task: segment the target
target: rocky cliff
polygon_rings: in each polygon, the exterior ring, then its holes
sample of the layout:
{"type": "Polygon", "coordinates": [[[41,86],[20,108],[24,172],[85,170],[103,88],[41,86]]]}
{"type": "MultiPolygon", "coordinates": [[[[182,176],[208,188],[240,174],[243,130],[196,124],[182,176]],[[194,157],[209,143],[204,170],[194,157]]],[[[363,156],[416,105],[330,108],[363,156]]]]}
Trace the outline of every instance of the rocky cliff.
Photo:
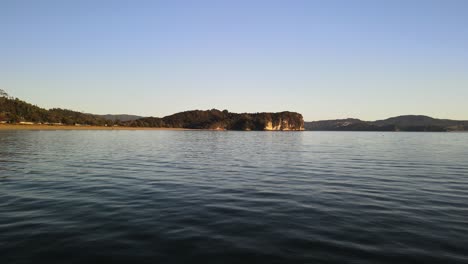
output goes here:
{"type": "Polygon", "coordinates": [[[259,119],[264,120],[263,130],[270,131],[299,131],[304,130],[304,123],[302,115],[297,113],[289,112],[281,112],[279,113],[266,113],[260,114],[259,119]]]}

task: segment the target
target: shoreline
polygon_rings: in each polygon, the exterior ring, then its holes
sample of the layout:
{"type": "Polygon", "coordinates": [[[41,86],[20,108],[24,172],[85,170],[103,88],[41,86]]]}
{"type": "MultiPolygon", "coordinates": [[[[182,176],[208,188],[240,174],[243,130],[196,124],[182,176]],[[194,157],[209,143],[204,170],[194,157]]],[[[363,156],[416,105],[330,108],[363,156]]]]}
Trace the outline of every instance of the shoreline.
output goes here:
{"type": "MultiPolygon", "coordinates": [[[[26,124],[0,124],[0,131],[4,131],[11,130],[9,131],[21,130],[44,131],[70,130],[126,130],[150,130],[183,131],[243,131],[241,130],[236,130],[214,129],[200,129],[178,128],[166,128],[144,127],[131,127],[119,126],[115,127],[97,126],[82,126],[60,125],[46,125],[32,124],[34,125],[26,124]]],[[[306,130],[262,130],[268,132],[303,132],[306,130]]],[[[249,130],[245,130],[246,132],[251,131],[249,130]]]]}
{"type": "Polygon", "coordinates": [[[120,126],[116,127],[96,126],[69,126],[65,125],[61,126],[55,125],[39,125],[37,124],[33,125],[11,124],[0,124],[0,130],[58,130],[161,130],[180,131],[195,130],[197,129],[175,128],[164,128],[142,127],[128,127],[120,126]]]}

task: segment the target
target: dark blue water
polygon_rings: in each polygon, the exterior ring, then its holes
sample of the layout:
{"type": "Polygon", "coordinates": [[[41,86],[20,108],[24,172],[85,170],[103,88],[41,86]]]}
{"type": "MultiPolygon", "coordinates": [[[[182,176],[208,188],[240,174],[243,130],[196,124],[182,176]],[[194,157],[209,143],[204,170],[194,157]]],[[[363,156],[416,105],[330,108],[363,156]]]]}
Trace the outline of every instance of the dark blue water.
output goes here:
{"type": "Polygon", "coordinates": [[[234,132],[188,131],[0,131],[0,263],[100,263],[107,261],[118,263],[431,263],[468,263],[468,133],[370,133],[342,132],[234,132]]]}

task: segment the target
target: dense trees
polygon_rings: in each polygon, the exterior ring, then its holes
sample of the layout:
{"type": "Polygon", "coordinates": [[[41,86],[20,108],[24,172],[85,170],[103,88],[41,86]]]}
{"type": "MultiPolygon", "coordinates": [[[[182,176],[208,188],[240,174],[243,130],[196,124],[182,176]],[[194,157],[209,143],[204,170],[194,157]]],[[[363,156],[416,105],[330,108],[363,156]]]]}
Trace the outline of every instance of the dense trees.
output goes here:
{"type": "Polygon", "coordinates": [[[207,111],[198,110],[181,112],[161,118],[151,117],[142,118],[127,121],[111,120],[95,115],[57,108],[47,110],[20,100],[9,97],[7,93],[0,89],[0,121],[7,121],[11,123],[16,123],[24,121],[38,123],[47,123],[51,124],[60,123],[66,125],[94,125],[101,126],[105,125],[110,126],[115,125],[133,127],[177,128],[200,129],[252,130],[264,130],[267,125],[275,126],[281,130],[285,128],[298,130],[303,128],[303,122],[302,115],[292,112],[270,113],[245,113],[239,114],[235,113],[231,113],[226,110],[221,111],[216,109],[206,110],[207,111]]]}
{"type": "Polygon", "coordinates": [[[114,122],[90,114],[86,114],[69,110],[61,109],[55,109],[47,110],[34,105],[30,104],[18,99],[14,99],[7,96],[2,96],[0,99],[0,121],[7,121],[11,123],[16,123],[24,121],[39,123],[61,123],[69,125],[79,124],[88,125],[112,125],[114,122]]]}

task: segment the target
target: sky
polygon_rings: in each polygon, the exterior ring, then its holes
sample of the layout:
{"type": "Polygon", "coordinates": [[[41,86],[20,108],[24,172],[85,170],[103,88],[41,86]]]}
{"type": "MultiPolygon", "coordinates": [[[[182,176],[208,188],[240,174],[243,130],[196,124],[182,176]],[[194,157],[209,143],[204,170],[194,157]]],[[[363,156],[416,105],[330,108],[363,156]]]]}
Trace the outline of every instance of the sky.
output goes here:
{"type": "Polygon", "coordinates": [[[263,112],[294,111],[302,113],[306,121],[353,117],[365,120],[375,120],[404,114],[421,114],[441,118],[468,120],[468,1],[462,0],[394,0],[390,1],[378,0],[236,0],[198,1],[79,0],[0,0],[0,87],[11,95],[45,108],[57,107],[98,114],[132,114],[160,117],[185,110],[226,109],[233,112],[263,112]]]}

